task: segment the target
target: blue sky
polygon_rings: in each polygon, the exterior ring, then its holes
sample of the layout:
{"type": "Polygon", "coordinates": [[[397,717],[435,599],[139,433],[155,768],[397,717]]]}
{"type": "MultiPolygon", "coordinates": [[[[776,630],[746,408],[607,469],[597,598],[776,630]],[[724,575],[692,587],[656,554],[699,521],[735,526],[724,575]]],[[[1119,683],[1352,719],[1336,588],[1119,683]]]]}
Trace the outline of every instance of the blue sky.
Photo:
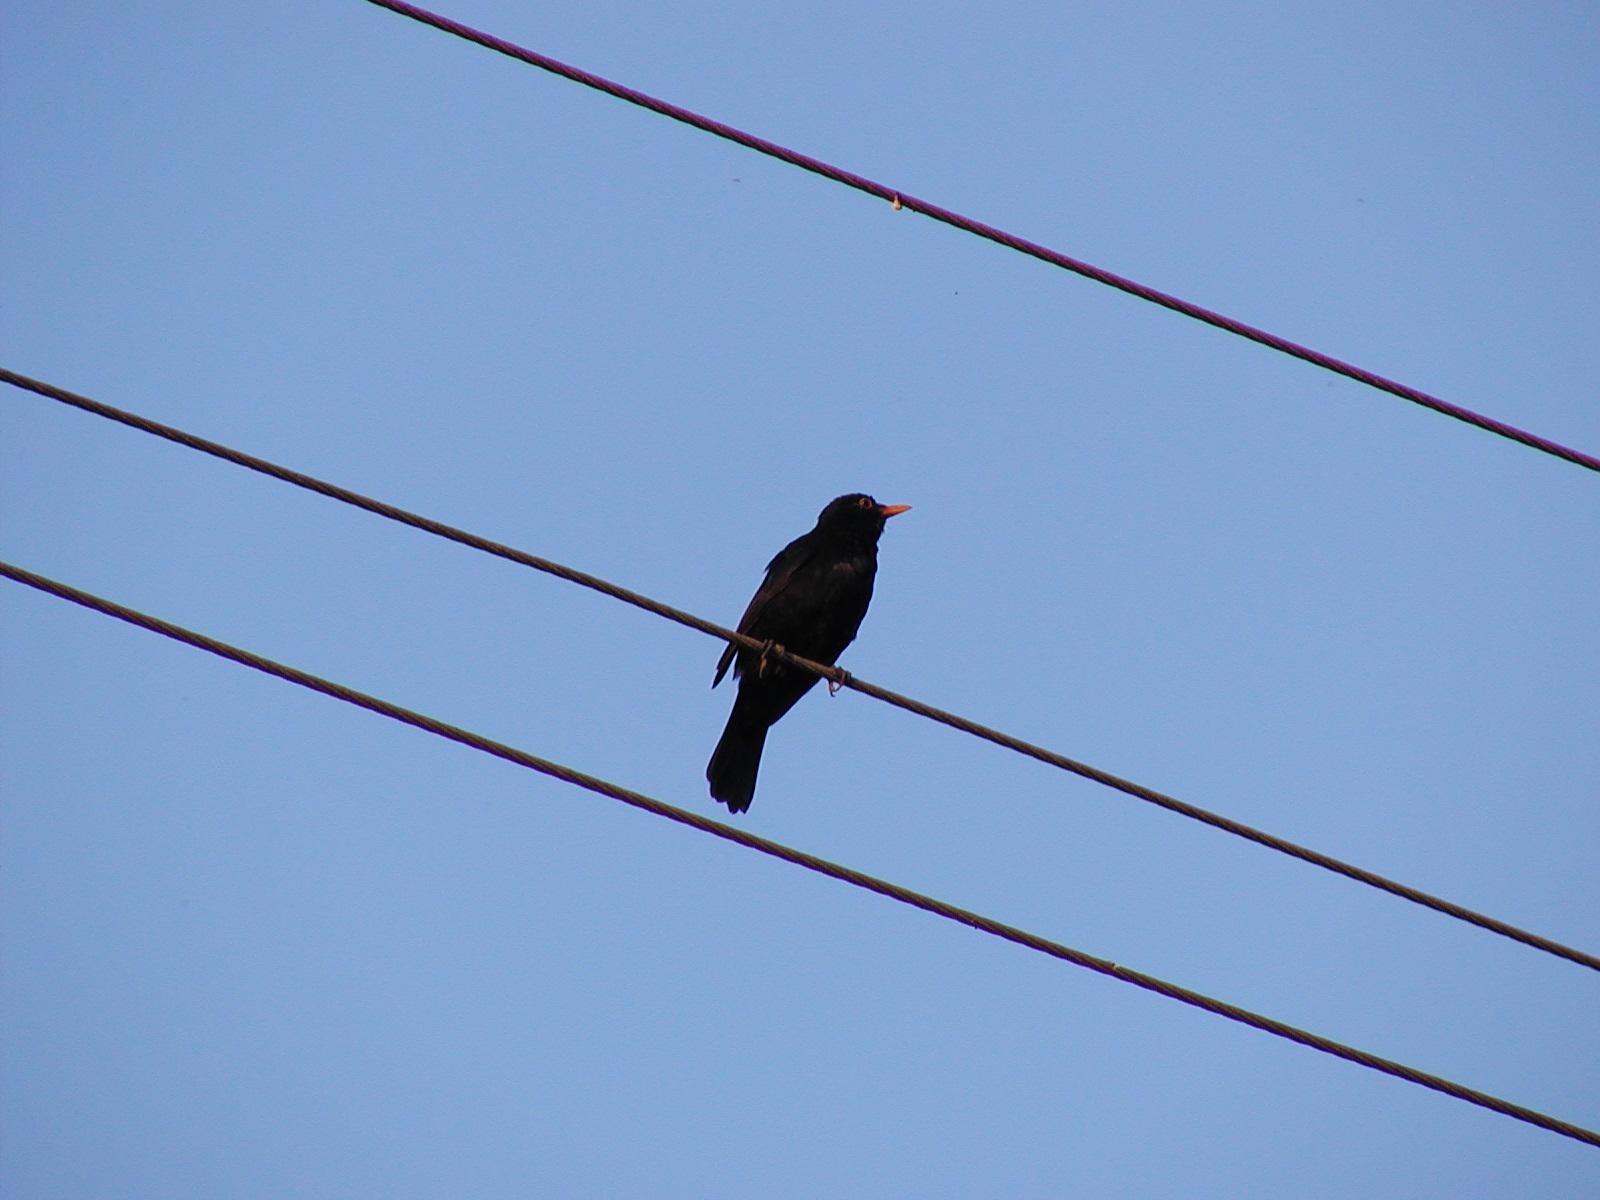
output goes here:
{"type": "MultiPolygon", "coordinates": [[[[0,15],[0,309],[4,365],[617,581],[718,621],[736,621],[768,558],[842,491],[916,506],[885,533],[875,605],[843,664],[865,677],[1590,951],[1600,948],[1596,477],[351,0],[253,6],[12,2],[0,15]]],[[[0,1179],[8,1196],[1584,1197],[1600,1188],[1595,1150],[1256,1033],[723,844],[6,583],[0,826],[0,1179]]],[[[1595,10],[1583,5],[553,5],[455,0],[448,15],[1574,446],[1600,450],[1600,44],[1595,10]]],[[[1135,967],[1589,1127],[1600,1126],[1600,978],[853,695],[812,694],[772,732],[749,828],[1135,967]]],[[[611,601],[10,389],[3,399],[3,558],[669,801],[717,815],[701,776],[732,696],[709,688],[717,644],[611,601]]]]}

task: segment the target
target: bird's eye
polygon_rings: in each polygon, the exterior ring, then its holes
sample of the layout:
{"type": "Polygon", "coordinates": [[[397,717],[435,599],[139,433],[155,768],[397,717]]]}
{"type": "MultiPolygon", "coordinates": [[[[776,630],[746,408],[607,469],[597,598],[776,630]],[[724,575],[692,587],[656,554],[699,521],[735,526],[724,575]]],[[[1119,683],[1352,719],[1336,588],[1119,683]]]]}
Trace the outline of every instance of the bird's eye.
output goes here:
{"type": "Polygon", "coordinates": [[[873,506],[871,500],[863,495],[858,501],[858,506],[864,508],[873,506]]]}

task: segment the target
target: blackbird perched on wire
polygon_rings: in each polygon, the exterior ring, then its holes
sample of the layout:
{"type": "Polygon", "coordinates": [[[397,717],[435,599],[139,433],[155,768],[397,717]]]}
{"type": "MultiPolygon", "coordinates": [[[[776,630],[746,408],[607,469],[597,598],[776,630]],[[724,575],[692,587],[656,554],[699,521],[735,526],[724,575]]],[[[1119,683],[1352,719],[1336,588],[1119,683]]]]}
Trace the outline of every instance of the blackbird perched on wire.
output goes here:
{"type": "MultiPolygon", "coordinates": [[[[766,577],[739,622],[737,631],[805,658],[831,665],[854,638],[871,600],[877,563],[877,545],[887,519],[909,509],[909,505],[882,506],[864,493],[841,496],[825,506],[814,529],[789,544],[768,564],[766,577]]],[[[766,652],[729,645],[719,661],[712,687],[721,682],[731,662],[740,688],[724,732],[706,769],[711,795],[735,813],[746,811],[751,804],[767,730],[816,684],[819,676],[785,663],[766,652]]]]}

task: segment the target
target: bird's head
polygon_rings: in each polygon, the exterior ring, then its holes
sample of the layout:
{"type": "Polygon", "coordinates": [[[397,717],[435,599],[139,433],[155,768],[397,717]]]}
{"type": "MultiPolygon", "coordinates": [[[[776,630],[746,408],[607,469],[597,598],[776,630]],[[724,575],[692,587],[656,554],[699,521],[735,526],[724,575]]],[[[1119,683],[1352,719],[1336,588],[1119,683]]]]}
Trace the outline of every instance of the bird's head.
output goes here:
{"type": "Polygon", "coordinates": [[[850,494],[834,499],[824,509],[818,518],[818,528],[845,533],[858,533],[875,540],[882,530],[888,518],[908,510],[910,505],[881,505],[868,494],[850,494]]]}

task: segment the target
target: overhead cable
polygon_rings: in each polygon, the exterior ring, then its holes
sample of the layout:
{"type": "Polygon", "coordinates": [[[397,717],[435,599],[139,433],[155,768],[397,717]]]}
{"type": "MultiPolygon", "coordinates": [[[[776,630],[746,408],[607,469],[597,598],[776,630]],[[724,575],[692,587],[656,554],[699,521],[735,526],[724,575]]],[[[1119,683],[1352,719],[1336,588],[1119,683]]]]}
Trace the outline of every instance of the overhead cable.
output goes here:
{"type": "Polygon", "coordinates": [[[1600,1134],[1142,973],[942,901],[619,786],[358,691],[280,663],[0,561],[1,576],[219,656],[652,813],[1045,954],[1326,1053],[1600,1148],[1600,1134]]]}
{"type": "Polygon", "coordinates": [[[767,155],[907,209],[1156,304],[1451,417],[1598,472],[1600,459],[1415,389],[1255,327],[1129,279],[733,127],[400,0],[368,0],[375,5],[767,155]]]}
{"type": "Polygon", "coordinates": [[[836,686],[846,687],[1211,826],[1586,967],[1600,971],[1600,958],[1228,818],[959,716],[861,680],[841,668],[808,660],[586,573],[479,536],[64,389],[0,368],[0,380],[424,531],[573,582],[722,640],[764,652],[819,675],[836,686]]]}

